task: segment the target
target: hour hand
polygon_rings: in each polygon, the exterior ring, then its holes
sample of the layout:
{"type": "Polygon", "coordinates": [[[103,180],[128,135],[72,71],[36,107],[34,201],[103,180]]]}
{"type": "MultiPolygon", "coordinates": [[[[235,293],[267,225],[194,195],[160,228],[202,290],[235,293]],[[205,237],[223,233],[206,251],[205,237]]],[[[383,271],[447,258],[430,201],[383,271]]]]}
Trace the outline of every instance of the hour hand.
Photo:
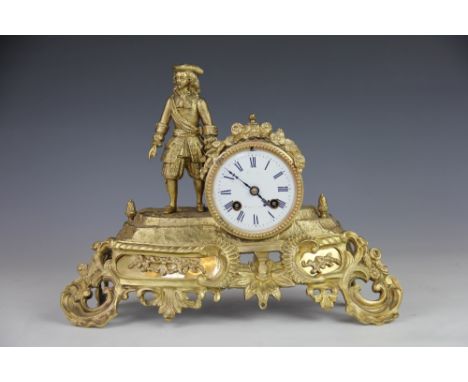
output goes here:
{"type": "Polygon", "coordinates": [[[259,194],[258,195],[261,199],[263,202],[263,206],[270,206],[270,201],[269,201],[264,198],[259,194]]]}

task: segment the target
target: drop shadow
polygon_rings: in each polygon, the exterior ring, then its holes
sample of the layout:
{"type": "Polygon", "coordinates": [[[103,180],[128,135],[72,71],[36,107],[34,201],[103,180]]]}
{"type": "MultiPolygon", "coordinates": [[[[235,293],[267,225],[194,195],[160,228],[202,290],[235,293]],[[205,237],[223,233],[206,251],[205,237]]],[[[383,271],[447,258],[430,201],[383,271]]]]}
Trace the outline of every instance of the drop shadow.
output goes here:
{"type": "Polygon", "coordinates": [[[345,313],[344,309],[345,305],[342,301],[337,301],[334,308],[330,311],[325,311],[307,296],[285,296],[279,301],[269,298],[267,310],[261,310],[255,298],[245,301],[242,294],[227,294],[217,303],[212,300],[210,295],[206,296],[200,309],[184,309],[181,314],[176,315],[170,322],[166,322],[158,312],[159,307],[144,307],[138,300],[122,302],[119,307],[119,314],[109,325],[117,327],[135,322],[160,322],[165,325],[180,327],[203,325],[210,324],[223,326],[228,320],[230,324],[234,321],[250,323],[265,319],[265,314],[270,319],[287,319],[289,324],[293,321],[300,322],[311,322],[331,319],[341,323],[354,323],[360,325],[355,319],[345,313]]]}

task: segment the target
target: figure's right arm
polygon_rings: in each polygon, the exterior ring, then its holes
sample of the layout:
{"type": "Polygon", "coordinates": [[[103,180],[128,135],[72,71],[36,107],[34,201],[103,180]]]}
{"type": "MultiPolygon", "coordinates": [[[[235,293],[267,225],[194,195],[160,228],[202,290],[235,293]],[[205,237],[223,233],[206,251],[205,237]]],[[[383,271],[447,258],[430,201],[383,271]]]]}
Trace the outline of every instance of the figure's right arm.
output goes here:
{"type": "Polygon", "coordinates": [[[155,125],[155,132],[153,138],[152,145],[148,154],[150,159],[155,156],[157,151],[157,147],[161,146],[165,136],[168,130],[169,123],[171,118],[171,102],[170,97],[166,103],[161,117],[159,122],[155,125]]]}
{"type": "Polygon", "coordinates": [[[162,146],[161,145],[168,130],[168,125],[170,121],[171,115],[171,102],[170,98],[169,98],[166,103],[161,117],[159,123],[156,124],[155,128],[155,132],[153,136],[153,145],[160,146],[162,146]]]}

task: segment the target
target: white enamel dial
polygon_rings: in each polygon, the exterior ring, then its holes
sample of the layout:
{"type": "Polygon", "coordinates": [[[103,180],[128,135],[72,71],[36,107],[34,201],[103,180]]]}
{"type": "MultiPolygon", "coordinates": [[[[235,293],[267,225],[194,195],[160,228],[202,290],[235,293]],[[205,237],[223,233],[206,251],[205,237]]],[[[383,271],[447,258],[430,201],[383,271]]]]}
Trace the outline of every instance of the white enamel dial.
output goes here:
{"type": "Polygon", "coordinates": [[[222,221],[225,228],[238,236],[246,238],[261,238],[271,236],[285,228],[302,202],[302,181],[287,156],[276,147],[266,143],[253,144],[243,143],[242,149],[236,148],[226,155],[214,170],[215,174],[209,174],[209,195],[207,194],[210,209],[215,208],[218,219],[222,221]]]}

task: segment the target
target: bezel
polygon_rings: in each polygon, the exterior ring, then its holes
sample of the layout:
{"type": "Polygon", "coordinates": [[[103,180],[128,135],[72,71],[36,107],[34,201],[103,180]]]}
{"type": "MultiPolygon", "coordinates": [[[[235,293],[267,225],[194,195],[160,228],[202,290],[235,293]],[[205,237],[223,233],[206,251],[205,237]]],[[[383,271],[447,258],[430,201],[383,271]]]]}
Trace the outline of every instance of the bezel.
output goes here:
{"type": "Polygon", "coordinates": [[[213,163],[207,174],[205,184],[205,194],[208,208],[213,218],[224,230],[233,235],[240,238],[254,240],[259,240],[269,238],[282,232],[292,224],[294,218],[301,208],[303,200],[303,182],[301,173],[295,165],[293,160],[284,150],[273,144],[262,140],[248,140],[234,145],[226,149],[213,163]],[[219,212],[214,201],[213,190],[215,177],[222,164],[232,156],[242,151],[250,150],[251,147],[261,150],[267,151],[281,158],[291,170],[296,188],[296,194],[294,200],[293,207],[289,213],[280,224],[269,230],[254,233],[250,231],[244,231],[226,221],[219,212]]]}

